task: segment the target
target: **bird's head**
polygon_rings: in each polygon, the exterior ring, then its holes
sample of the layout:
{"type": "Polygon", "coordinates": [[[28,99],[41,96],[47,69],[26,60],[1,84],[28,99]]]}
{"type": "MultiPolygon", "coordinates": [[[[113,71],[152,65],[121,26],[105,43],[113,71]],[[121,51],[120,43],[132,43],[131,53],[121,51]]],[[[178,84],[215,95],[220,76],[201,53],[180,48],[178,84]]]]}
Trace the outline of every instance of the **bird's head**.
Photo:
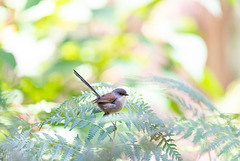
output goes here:
{"type": "Polygon", "coordinates": [[[128,96],[127,92],[125,92],[127,91],[121,88],[118,88],[116,89],[111,92],[113,95],[120,96],[128,96]]]}

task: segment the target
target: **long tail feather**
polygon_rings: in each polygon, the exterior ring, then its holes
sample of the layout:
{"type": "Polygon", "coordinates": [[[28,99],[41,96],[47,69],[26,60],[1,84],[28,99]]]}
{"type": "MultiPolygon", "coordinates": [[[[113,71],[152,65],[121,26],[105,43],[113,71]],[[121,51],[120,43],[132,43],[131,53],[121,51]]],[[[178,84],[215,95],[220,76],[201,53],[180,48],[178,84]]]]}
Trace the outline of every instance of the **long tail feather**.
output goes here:
{"type": "Polygon", "coordinates": [[[80,74],[76,71],[73,69],[75,75],[86,85],[91,89],[98,98],[100,98],[100,96],[93,88],[80,74]]]}

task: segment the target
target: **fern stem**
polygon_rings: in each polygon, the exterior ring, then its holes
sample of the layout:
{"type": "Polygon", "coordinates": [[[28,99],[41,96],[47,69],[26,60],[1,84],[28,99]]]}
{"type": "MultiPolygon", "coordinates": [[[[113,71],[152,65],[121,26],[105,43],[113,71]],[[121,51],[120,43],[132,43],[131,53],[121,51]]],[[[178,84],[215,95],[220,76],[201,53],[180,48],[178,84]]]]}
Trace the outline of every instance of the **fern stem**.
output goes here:
{"type": "Polygon", "coordinates": [[[208,151],[209,161],[212,161],[211,155],[210,151],[208,151]]]}
{"type": "MultiPolygon", "coordinates": [[[[114,145],[116,133],[117,128],[115,128],[114,131],[113,140],[112,145],[112,149],[110,157],[111,161],[112,159],[112,155],[114,151],[114,145]]],[[[116,123],[115,121],[115,125],[116,127],[116,123]]]]}

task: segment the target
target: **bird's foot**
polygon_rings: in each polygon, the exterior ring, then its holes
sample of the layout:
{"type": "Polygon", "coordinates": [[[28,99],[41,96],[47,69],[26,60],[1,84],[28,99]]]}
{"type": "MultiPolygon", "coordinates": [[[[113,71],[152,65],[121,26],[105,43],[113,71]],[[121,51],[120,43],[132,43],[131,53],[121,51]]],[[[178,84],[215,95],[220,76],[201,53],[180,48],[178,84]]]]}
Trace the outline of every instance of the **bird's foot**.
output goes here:
{"type": "Polygon", "coordinates": [[[117,129],[116,125],[112,122],[112,123],[114,127],[114,131],[118,130],[117,129]]]}

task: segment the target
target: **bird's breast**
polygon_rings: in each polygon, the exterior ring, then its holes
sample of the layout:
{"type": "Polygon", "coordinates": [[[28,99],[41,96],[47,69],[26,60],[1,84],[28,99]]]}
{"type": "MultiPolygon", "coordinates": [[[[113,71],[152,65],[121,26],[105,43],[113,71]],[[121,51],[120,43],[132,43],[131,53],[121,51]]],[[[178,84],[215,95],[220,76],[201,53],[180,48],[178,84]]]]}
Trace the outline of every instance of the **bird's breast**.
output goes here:
{"type": "Polygon", "coordinates": [[[106,113],[115,113],[121,111],[124,106],[126,101],[126,97],[124,96],[119,98],[118,98],[112,103],[98,103],[98,105],[102,111],[104,111],[106,113]]]}

